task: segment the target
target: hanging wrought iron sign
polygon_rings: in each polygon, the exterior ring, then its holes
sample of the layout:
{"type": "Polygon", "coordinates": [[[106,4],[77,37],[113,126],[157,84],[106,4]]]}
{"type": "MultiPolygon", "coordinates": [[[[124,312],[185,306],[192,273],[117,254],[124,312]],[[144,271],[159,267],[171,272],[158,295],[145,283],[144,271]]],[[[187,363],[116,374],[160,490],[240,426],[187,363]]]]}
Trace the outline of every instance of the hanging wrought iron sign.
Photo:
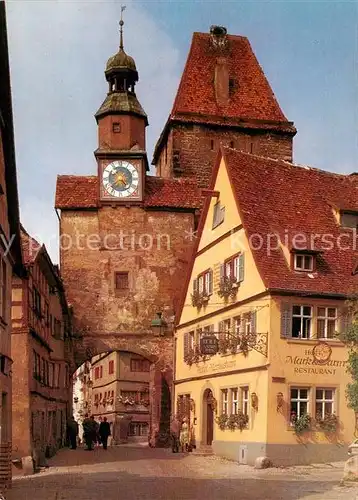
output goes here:
{"type": "Polygon", "coordinates": [[[217,354],[219,347],[218,340],[216,336],[214,335],[205,335],[207,336],[202,336],[200,340],[200,351],[201,355],[213,355],[217,354]]]}

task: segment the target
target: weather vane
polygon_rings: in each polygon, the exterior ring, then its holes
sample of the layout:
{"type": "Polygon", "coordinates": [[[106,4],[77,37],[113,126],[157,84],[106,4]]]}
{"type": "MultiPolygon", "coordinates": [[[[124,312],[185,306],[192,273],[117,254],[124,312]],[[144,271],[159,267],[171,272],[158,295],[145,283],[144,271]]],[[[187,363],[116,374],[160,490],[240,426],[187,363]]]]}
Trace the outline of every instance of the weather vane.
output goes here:
{"type": "Polygon", "coordinates": [[[121,7],[121,18],[119,23],[120,27],[120,50],[123,50],[123,27],[124,23],[123,18],[123,12],[126,8],[125,4],[124,6],[123,4],[121,7]]]}

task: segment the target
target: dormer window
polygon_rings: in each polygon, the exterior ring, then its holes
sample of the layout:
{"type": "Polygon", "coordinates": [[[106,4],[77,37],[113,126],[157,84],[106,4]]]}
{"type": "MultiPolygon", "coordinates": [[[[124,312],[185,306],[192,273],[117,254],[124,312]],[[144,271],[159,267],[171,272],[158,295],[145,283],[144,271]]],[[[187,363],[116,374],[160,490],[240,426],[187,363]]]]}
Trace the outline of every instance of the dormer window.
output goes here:
{"type": "Polygon", "coordinates": [[[221,202],[219,201],[214,205],[213,216],[213,220],[212,229],[214,229],[224,221],[225,213],[225,206],[223,206],[219,203],[221,202]]]}
{"type": "Polygon", "coordinates": [[[341,227],[345,228],[358,229],[358,212],[348,211],[341,211],[340,214],[340,221],[341,227]]]}
{"type": "Polygon", "coordinates": [[[314,266],[315,262],[314,263],[315,256],[311,254],[296,253],[295,255],[294,253],[294,270],[299,271],[311,272],[314,270],[314,266]]]}

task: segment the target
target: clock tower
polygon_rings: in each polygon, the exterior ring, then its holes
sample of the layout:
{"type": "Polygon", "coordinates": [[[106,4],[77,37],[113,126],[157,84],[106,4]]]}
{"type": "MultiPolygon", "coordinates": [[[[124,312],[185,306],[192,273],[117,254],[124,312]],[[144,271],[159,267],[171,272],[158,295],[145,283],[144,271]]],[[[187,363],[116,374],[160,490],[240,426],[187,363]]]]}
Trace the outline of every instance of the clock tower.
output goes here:
{"type": "Polygon", "coordinates": [[[120,23],[120,40],[119,51],[107,61],[105,76],[109,86],[107,96],[95,116],[97,121],[99,146],[94,153],[98,164],[99,188],[99,196],[102,203],[116,203],[141,202],[143,197],[145,178],[145,171],[149,170],[145,142],[145,129],[148,124],[147,116],[136,97],[135,86],[138,81],[138,74],[134,59],[125,53],[123,43],[123,19],[120,23]]]}

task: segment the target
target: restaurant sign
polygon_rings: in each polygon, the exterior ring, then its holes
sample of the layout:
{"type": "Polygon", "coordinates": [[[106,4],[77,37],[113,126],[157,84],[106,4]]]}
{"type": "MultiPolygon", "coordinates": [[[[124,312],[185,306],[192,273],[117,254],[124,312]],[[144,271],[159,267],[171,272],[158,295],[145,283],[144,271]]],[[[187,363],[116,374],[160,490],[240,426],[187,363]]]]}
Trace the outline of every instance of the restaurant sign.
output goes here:
{"type": "Polygon", "coordinates": [[[317,374],[336,375],[336,368],[345,368],[347,361],[331,359],[332,349],[326,342],[320,342],[315,345],[313,349],[305,350],[304,355],[302,356],[297,356],[287,355],[285,360],[286,364],[294,365],[294,372],[298,374],[306,374],[319,375],[317,374]]]}
{"type": "Polygon", "coordinates": [[[200,351],[202,355],[213,355],[217,354],[219,346],[218,345],[218,340],[215,335],[205,335],[207,336],[202,336],[200,340],[200,351]]]}

